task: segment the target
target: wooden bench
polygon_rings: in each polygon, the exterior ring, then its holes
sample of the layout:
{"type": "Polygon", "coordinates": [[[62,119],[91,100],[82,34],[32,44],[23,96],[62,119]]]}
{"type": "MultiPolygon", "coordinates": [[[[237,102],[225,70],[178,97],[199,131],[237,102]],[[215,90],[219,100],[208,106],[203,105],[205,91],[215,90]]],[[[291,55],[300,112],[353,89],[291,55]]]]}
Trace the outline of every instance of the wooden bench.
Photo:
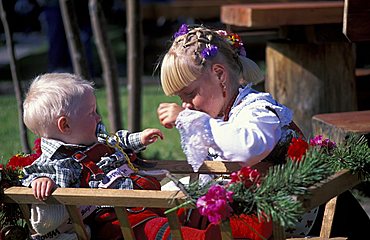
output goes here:
{"type": "Polygon", "coordinates": [[[357,110],[356,86],[355,81],[355,53],[354,45],[348,41],[342,32],[344,1],[306,1],[304,2],[295,2],[236,4],[225,5],[221,7],[220,21],[231,28],[236,26],[245,30],[268,29],[274,28],[279,30],[279,37],[267,41],[266,54],[266,71],[265,90],[270,93],[280,102],[293,109],[296,123],[308,137],[312,133],[311,120],[313,115],[324,112],[332,112],[353,111],[357,110]]]}
{"type": "MultiPolygon", "coordinates": [[[[101,189],[81,189],[59,188],[42,204],[62,204],[66,206],[76,232],[80,239],[87,239],[87,235],[79,212],[77,206],[82,204],[87,205],[108,205],[113,206],[120,222],[123,235],[125,239],[136,239],[127,217],[125,209],[131,207],[142,207],[161,208],[168,209],[179,205],[185,202],[185,196],[182,192],[176,191],[125,190],[101,189]]],[[[351,188],[360,182],[358,176],[350,174],[347,170],[343,170],[310,188],[307,195],[297,198],[302,202],[304,207],[308,210],[318,206],[324,203],[339,194],[351,188]]],[[[7,203],[16,203],[20,205],[26,219],[29,215],[29,204],[39,204],[40,202],[35,199],[30,188],[20,187],[11,187],[4,191],[4,197],[3,201],[7,203]]],[[[206,161],[200,169],[200,173],[230,173],[241,168],[238,163],[206,161]]],[[[172,168],[174,173],[181,174],[192,172],[190,166],[184,161],[159,161],[156,168],[163,166],[167,169],[172,168]]],[[[172,236],[172,239],[183,239],[180,229],[180,224],[176,213],[172,212],[167,214],[172,236]]],[[[277,240],[286,239],[284,230],[278,224],[274,224],[273,236],[270,240],[277,240]]],[[[232,239],[230,227],[227,222],[220,225],[223,239],[232,239]]],[[[266,167],[262,164],[255,166],[260,170],[266,167]]],[[[317,238],[322,240],[327,238],[317,238]]],[[[346,239],[344,238],[334,238],[337,239],[346,239]]]]}
{"type": "Polygon", "coordinates": [[[363,111],[356,111],[346,112],[328,113],[318,114],[312,117],[312,121],[313,131],[315,135],[322,135],[326,138],[330,136],[331,139],[336,142],[341,142],[351,133],[367,136],[369,140],[370,128],[370,110],[363,111]]]}

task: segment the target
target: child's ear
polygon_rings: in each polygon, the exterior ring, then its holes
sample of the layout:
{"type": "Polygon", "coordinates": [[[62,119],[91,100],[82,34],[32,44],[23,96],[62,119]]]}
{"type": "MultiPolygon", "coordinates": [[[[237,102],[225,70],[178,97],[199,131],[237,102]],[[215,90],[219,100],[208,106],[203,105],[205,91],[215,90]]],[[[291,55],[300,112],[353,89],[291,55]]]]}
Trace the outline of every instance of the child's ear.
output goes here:
{"type": "Polygon", "coordinates": [[[219,80],[224,81],[225,75],[225,69],[223,65],[221,64],[213,64],[212,67],[212,72],[214,72],[219,80]]]}
{"type": "Polygon", "coordinates": [[[58,118],[57,125],[58,128],[61,133],[68,133],[70,131],[70,127],[68,123],[68,119],[64,116],[62,116],[58,118]]]}

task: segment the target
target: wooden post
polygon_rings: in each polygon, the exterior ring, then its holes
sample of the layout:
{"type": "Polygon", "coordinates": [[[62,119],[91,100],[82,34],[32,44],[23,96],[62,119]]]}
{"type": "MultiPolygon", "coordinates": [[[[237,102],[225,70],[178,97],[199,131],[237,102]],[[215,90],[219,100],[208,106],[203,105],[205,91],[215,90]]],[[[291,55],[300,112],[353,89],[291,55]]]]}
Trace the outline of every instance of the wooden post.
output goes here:
{"type": "Polygon", "coordinates": [[[103,70],[103,76],[106,87],[106,91],[108,106],[108,115],[110,126],[110,130],[114,132],[122,128],[122,122],[120,105],[119,92],[118,76],[117,65],[110,42],[107,35],[105,16],[104,15],[99,2],[96,0],[89,0],[89,10],[95,41],[100,58],[103,70]]]}
{"type": "Polygon", "coordinates": [[[141,78],[143,61],[142,46],[142,40],[143,42],[142,33],[141,19],[140,8],[140,1],[132,0],[127,0],[127,44],[128,54],[127,58],[128,78],[128,97],[129,95],[128,104],[128,129],[134,132],[140,130],[141,122],[141,78]]]}
{"type": "Polygon", "coordinates": [[[267,91],[271,93],[278,101],[294,110],[294,119],[307,137],[312,135],[311,119],[313,115],[320,113],[324,113],[348,111],[353,111],[357,109],[357,104],[355,82],[355,54],[353,44],[342,42],[320,43],[308,43],[274,42],[267,42],[266,57],[267,76],[265,86],[267,91]]]}
{"type": "Polygon", "coordinates": [[[30,147],[29,147],[27,130],[23,121],[23,93],[19,79],[18,71],[14,48],[14,44],[11,31],[9,27],[5,10],[3,6],[3,0],[0,0],[0,9],[1,19],[6,39],[7,48],[10,61],[10,63],[13,85],[17,102],[18,114],[18,118],[20,137],[23,152],[28,153],[30,152],[30,147]]]}
{"type": "Polygon", "coordinates": [[[81,42],[80,37],[80,33],[77,21],[77,19],[73,4],[73,0],[59,0],[60,7],[64,26],[67,40],[72,61],[74,72],[79,75],[85,79],[89,79],[90,77],[87,65],[87,60],[84,47],[81,42]]]}

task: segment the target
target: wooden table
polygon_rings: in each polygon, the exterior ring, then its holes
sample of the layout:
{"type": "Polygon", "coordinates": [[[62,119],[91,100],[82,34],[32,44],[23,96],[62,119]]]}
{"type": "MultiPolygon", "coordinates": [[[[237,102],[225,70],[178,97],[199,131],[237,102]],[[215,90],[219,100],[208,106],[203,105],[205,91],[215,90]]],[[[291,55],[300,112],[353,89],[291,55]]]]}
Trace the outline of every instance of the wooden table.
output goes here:
{"type": "MultiPolygon", "coordinates": [[[[246,30],[253,29],[279,28],[279,39],[268,41],[266,49],[266,73],[265,90],[269,92],[280,102],[293,109],[295,121],[302,129],[306,136],[312,136],[311,118],[314,114],[357,110],[357,103],[355,83],[355,52],[354,45],[348,41],[342,32],[344,1],[317,1],[315,2],[295,2],[225,5],[221,7],[221,21],[231,27],[235,26],[242,27],[246,30]]],[[[248,53],[248,43],[246,43],[248,53]]]]}

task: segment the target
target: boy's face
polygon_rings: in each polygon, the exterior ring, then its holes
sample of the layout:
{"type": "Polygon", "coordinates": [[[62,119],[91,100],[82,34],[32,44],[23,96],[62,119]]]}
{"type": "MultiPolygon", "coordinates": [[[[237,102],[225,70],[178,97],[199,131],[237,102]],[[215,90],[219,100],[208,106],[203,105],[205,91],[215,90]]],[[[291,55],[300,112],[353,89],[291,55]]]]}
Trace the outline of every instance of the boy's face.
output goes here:
{"type": "Polygon", "coordinates": [[[97,114],[96,109],[96,97],[92,91],[88,91],[82,98],[78,106],[79,109],[77,110],[75,115],[70,117],[69,120],[70,133],[69,140],[70,138],[70,143],[77,144],[90,145],[97,142],[96,130],[97,124],[101,121],[101,117],[97,114]]]}

